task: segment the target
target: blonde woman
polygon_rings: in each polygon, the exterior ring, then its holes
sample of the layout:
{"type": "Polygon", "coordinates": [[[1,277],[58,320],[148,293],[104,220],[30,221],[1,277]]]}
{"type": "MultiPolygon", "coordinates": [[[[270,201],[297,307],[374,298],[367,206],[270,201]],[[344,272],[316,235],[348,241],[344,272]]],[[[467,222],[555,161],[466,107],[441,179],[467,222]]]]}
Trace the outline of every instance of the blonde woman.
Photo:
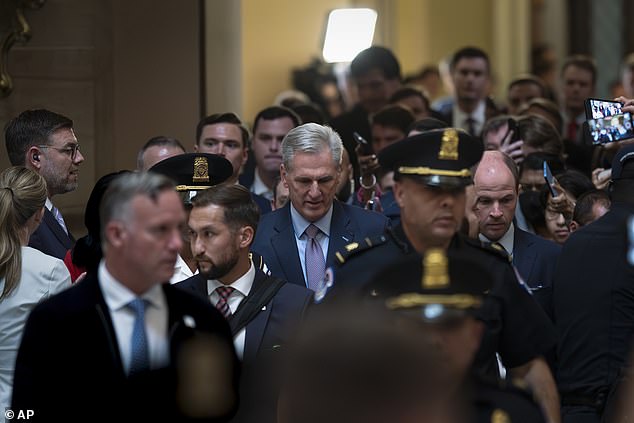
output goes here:
{"type": "MultiPolygon", "coordinates": [[[[7,169],[0,173],[0,411],[10,406],[11,393],[15,359],[25,323],[29,313],[38,302],[70,286],[70,274],[62,261],[27,246],[31,235],[37,228],[43,216],[47,193],[45,180],[38,174],[26,168],[16,166],[7,169]]],[[[42,359],[46,359],[44,350],[42,359]]]]}

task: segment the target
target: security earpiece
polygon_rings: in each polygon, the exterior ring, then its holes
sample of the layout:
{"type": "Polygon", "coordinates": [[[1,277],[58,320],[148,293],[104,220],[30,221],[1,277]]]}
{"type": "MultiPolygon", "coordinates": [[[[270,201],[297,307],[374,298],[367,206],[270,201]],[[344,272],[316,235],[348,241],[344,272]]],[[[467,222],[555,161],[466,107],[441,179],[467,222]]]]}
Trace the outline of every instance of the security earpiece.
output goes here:
{"type": "Polygon", "coordinates": [[[38,153],[34,153],[33,155],[33,159],[34,161],[38,161],[40,160],[39,155],[38,153]]]}

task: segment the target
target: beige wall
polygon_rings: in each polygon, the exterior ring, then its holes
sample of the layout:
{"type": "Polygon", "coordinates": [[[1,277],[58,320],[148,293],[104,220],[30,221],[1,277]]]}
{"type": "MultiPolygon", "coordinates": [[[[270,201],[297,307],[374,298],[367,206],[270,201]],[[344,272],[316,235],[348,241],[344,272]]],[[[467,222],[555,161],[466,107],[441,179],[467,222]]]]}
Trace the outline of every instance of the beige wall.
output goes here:
{"type": "Polygon", "coordinates": [[[207,0],[207,21],[213,32],[207,29],[207,107],[209,113],[220,111],[223,106],[240,114],[249,123],[259,110],[271,104],[278,93],[291,87],[291,68],[306,65],[314,57],[320,58],[326,15],[331,9],[341,7],[374,7],[379,13],[374,43],[391,47],[400,59],[404,73],[412,72],[427,64],[437,63],[452,52],[465,45],[479,46],[489,53],[498,81],[496,95],[503,96],[507,81],[518,73],[528,71],[529,0],[510,2],[503,0],[475,0],[467,2],[460,0],[368,0],[364,1],[326,0],[320,2],[289,0],[207,0]],[[221,21],[212,9],[224,14],[227,18],[221,21]],[[218,76],[228,83],[222,86],[217,80],[218,76]],[[226,57],[226,62],[218,63],[218,57],[226,57]],[[222,36],[226,39],[225,43],[217,42],[222,36]]]}
{"type": "MultiPolygon", "coordinates": [[[[374,42],[393,48],[407,73],[427,63],[434,63],[460,46],[473,43],[488,51],[499,74],[502,89],[510,76],[524,68],[527,62],[528,0],[509,3],[505,0],[321,0],[205,0],[205,86],[201,85],[200,5],[199,1],[137,0],[48,0],[40,10],[26,12],[33,29],[33,38],[28,44],[15,46],[10,55],[10,68],[16,88],[10,97],[0,100],[0,126],[26,108],[45,107],[67,115],[75,121],[77,134],[86,158],[81,170],[80,188],[75,192],[55,199],[65,214],[75,214],[80,228],[84,204],[96,179],[106,173],[124,168],[134,168],[137,149],[149,138],[156,135],[170,135],[180,139],[190,149],[194,141],[194,128],[202,112],[234,110],[249,123],[258,110],[271,104],[277,94],[291,86],[290,74],[292,67],[305,66],[314,57],[320,57],[327,12],[336,7],[363,6],[374,7],[380,13],[374,42]],[[201,107],[201,96],[204,88],[206,103],[201,107]]],[[[0,168],[8,166],[6,155],[0,153],[0,168]]]]}
{"type": "MultiPolygon", "coordinates": [[[[4,127],[8,119],[29,108],[45,108],[64,114],[74,120],[77,136],[86,159],[80,169],[80,187],[74,192],[54,198],[75,234],[82,234],[84,205],[96,180],[103,174],[125,168],[134,169],[137,149],[151,136],[163,134],[175,136],[191,147],[195,127],[200,115],[199,21],[198,2],[136,0],[132,2],[121,0],[48,0],[40,10],[26,12],[34,35],[28,44],[15,46],[10,55],[10,69],[14,82],[14,92],[8,97],[0,100],[0,126],[4,127]]],[[[9,166],[6,151],[2,146],[0,169],[9,166]]]]}
{"type": "Polygon", "coordinates": [[[242,115],[245,120],[251,122],[259,110],[272,104],[275,97],[279,92],[290,88],[291,84],[290,74],[291,68],[307,65],[312,57],[320,58],[327,15],[330,9],[349,6],[349,2],[342,0],[301,1],[285,0],[242,0],[242,72],[243,106],[242,115]]]}

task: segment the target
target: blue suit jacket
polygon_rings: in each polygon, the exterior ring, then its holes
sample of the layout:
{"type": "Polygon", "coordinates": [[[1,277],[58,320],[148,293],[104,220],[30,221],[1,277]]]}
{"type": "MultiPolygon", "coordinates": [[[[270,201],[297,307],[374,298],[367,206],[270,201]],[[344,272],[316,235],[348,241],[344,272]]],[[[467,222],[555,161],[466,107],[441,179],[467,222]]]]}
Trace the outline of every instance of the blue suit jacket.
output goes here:
{"type": "MultiPolygon", "coordinates": [[[[241,385],[240,407],[236,416],[230,423],[254,422],[271,423],[276,422],[277,387],[275,383],[282,371],[278,365],[284,351],[284,346],[290,339],[305,316],[308,308],[312,303],[313,293],[309,289],[285,282],[273,297],[246,326],[241,385]]],[[[208,301],[207,280],[199,274],[176,284],[176,287],[181,288],[208,301]]],[[[271,282],[274,278],[265,274],[257,268],[250,297],[258,291],[258,287],[271,282]]]]}
{"type": "MultiPolygon", "coordinates": [[[[252,250],[263,256],[266,264],[272,275],[298,285],[306,286],[305,280],[297,247],[290,211],[290,202],[286,206],[261,217],[252,250]]],[[[348,244],[356,240],[361,240],[368,236],[379,235],[385,231],[389,225],[389,220],[381,214],[354,206],[347,205],[335,200],[333,204],[333,209],[330,232],[329,246],[326,258],[326,268],[332,266],[335,262],[335,253],[341,250],[348,244]]]]}
{"type": "Polygon", "coordinates": [[[515,227],[514,236],[513,264],[517,269],[524,282],[528,285],[537,301],[552,319],[552,283],[559,255],[561,251],[561,247],[555,243],[515,227]]]}
{"type": "MultiPolygon", "coordinates": [[[[246,363],[252,362],[260,352],[271,351],[276,347],[284,344],[292,330],[292,326],[298,324],[304,317],[308,306],[312,303],[313,293],[309,289],[286,283],[277,292],[269,302],[246,326],[245,346],[242,360],[246,363]]],[[[207,286],[207,281],[202,275],[198,274],[174,285],[193,294],[209,302],[207,286]]],[[[272,278],[256,268],[255,278],[253,283],[252,292],[259,286],[270,282],[272,278]]]]}
{"type": "Polygon", "coordinates": [[[43,219],[36,231],[31,236],[29,242],[29,246],[38,250],[46,254],[63,260],[68,250],[72,248],[75,242],[74,238],[66,233],[57,221],[51,211],[45,208],[43,219]]]}

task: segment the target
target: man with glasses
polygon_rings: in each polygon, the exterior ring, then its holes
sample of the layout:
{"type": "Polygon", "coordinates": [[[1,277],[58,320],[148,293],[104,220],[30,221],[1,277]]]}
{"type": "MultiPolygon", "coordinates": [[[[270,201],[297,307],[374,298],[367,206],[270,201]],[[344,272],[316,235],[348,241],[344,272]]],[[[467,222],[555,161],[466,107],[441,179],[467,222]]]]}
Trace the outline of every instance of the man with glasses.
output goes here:
{"type": "Polygon", "coordinates": [[[65,116],[43,109],[25,111],[10,121],[5,130],[5,140],[9,159],[12,165],[24,166],[37,172],[46,180],[48,192],[45,214],[39,227],[30,239],[29,245],[49,255],[63,259],[67,251],[73,247],[74,240],[60,212],[53,204],[51,200],[53,196],[75,190],[78,185],[79,166],[84,161],[84,157],[80,151],[78,142],[73,130],[73,122],[65,116]]]}

